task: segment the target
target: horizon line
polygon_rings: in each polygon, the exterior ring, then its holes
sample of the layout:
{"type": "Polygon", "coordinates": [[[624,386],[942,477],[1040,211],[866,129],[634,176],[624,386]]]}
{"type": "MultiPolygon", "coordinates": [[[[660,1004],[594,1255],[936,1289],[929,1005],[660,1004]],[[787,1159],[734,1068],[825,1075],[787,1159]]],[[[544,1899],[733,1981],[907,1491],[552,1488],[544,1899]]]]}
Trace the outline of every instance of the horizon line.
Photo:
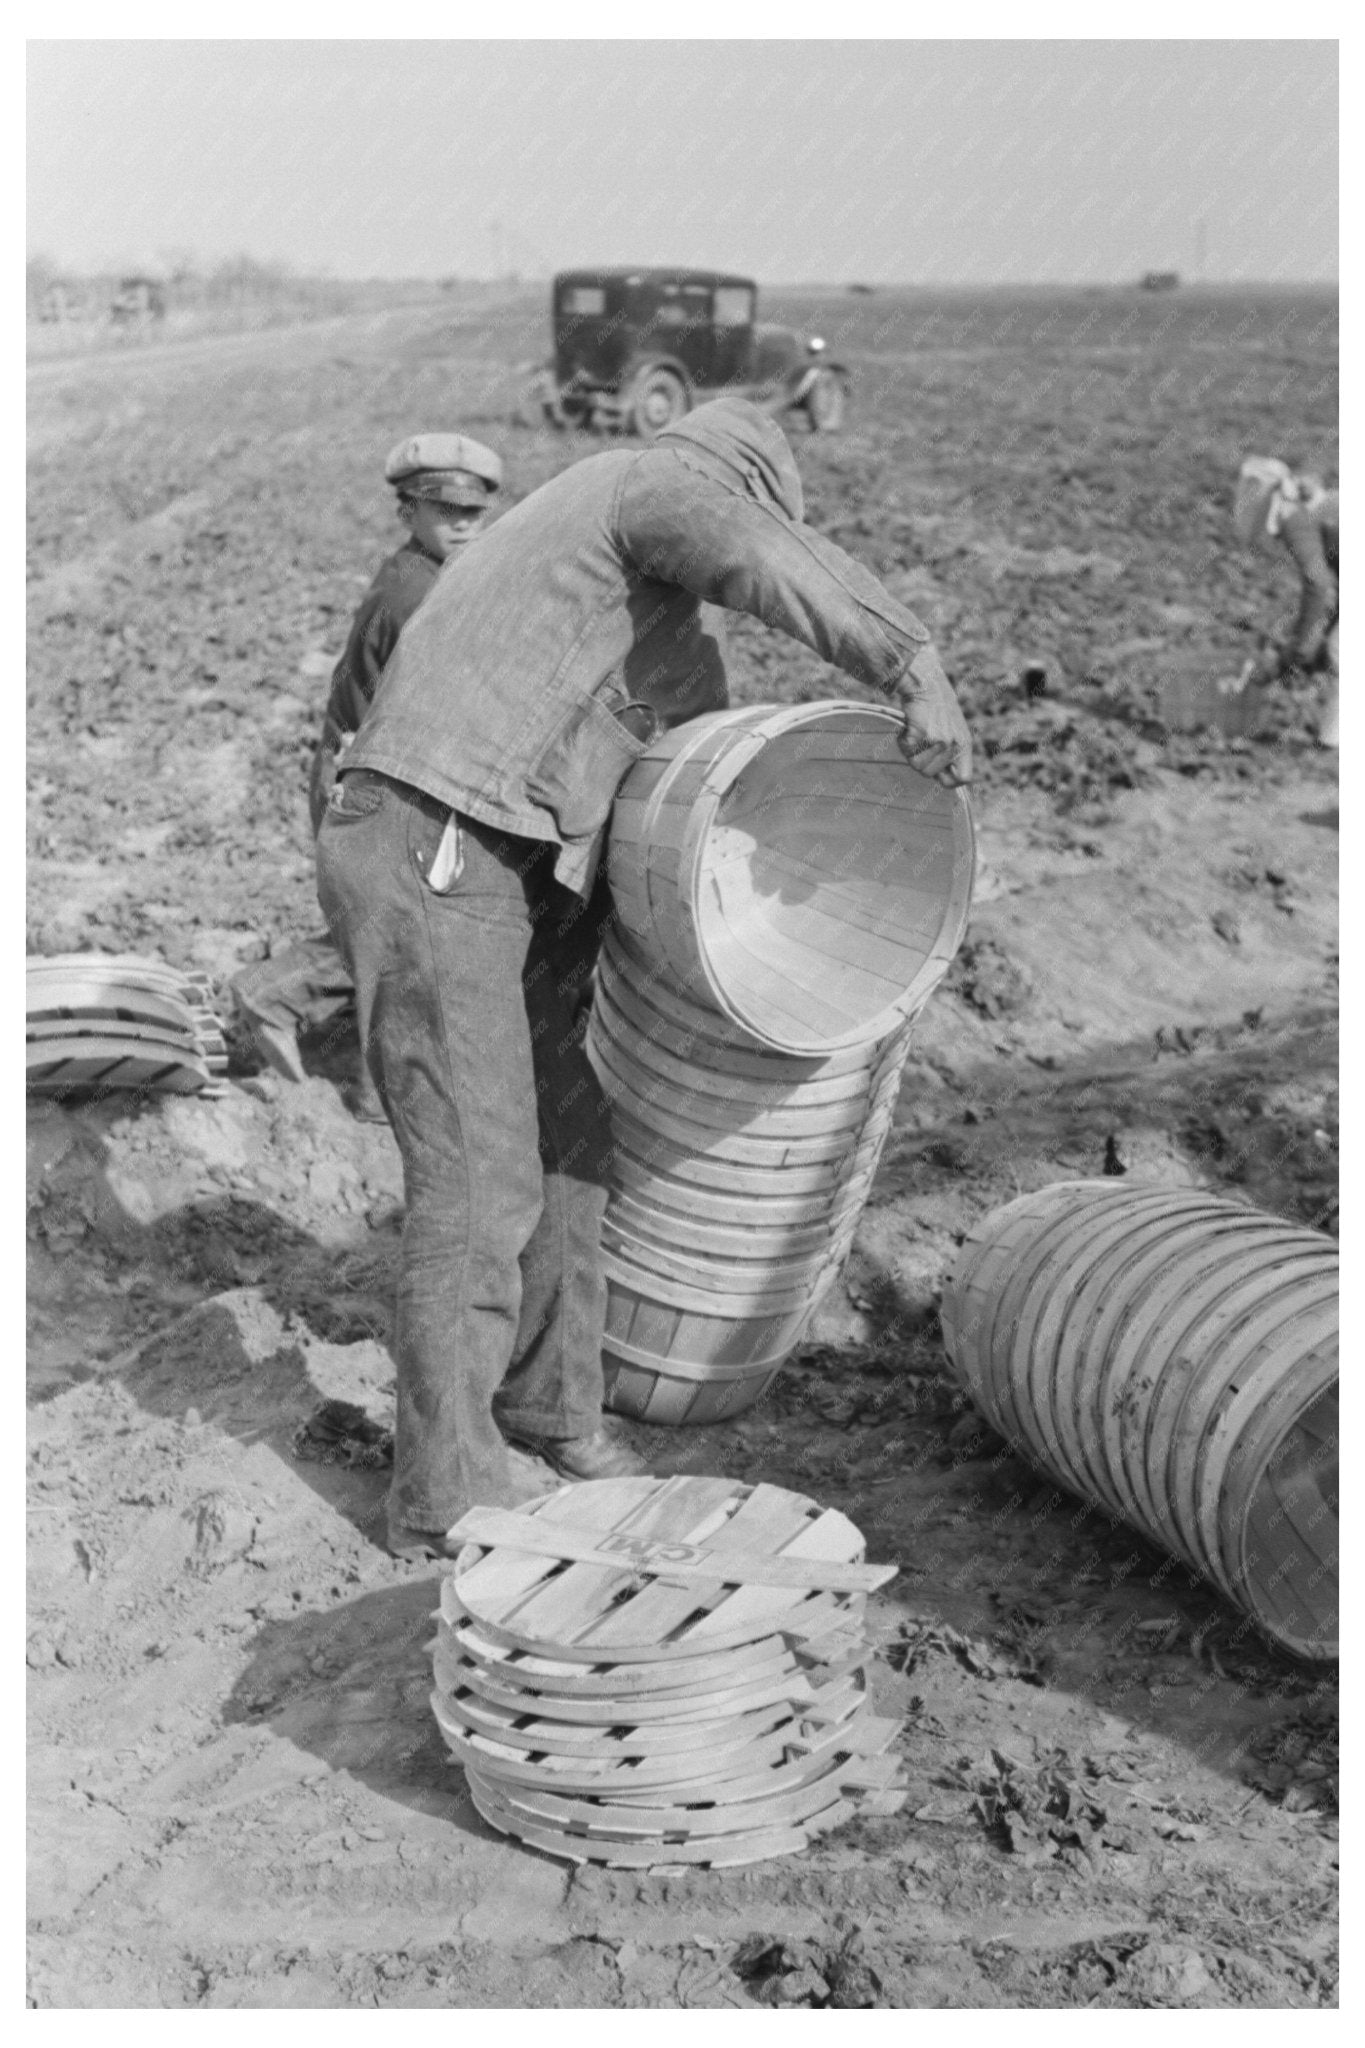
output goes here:
{"type": "MultiPolygon", "coordinates": [[[[889,279],[875,277],[754,279],[760,289],[768,291],[828,291],[859,296],[860,289],[875,292],[998,290],[1117,290],[1142,288],[1144,276],[1175,276],[1178,289],[1262,289],[1267,290],[1340,289],[1340,276],[1281,278],[1246,276],[1199,277],[1173,268],[1168,271],[1154,265],[1149,272],[1103,278],[1037,279],[1021,277],[982,279],[941,278],[889,279]]],[[[425,285],[447,290],[451,285],[479,285],[524,288],[549,285],[558,271],[518,271],[484,275],[457,271],[366,273],[307,267],[288,258],[250,258],[265,271],[277,270],[281,282],[302,284],[425,285]]],[[[91,279],[138,273],[170,283],[165,266],[155,262],[99,262],[82,267],[48,259],[41,248],[26,255],[26,262],[51,261],[54,278],[91,279]]],[[[201,276],[250,252],[236,252],[232,255],[205,259],[201,276]]],[[[559,266],[571,269],[622,268],[617,264],[582,263],[559,266]]],[[[640,269],[690,269],[716,266],[641,264],[640,269]]]]}

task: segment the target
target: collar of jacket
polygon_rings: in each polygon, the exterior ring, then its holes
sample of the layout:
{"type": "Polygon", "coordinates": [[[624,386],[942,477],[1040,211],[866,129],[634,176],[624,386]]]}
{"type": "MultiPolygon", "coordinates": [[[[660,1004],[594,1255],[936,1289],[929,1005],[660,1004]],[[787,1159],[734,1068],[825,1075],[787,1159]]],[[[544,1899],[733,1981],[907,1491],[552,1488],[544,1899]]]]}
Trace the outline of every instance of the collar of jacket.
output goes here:
{"type": "Polygon", "coordinates": [[[449,558],[437,555],[421,543],[413,534],[398,551],[399,553],[408,552],[438,569],[444,566],[444,561],[449,558]]]}
{"type": "Polygon", "coordinates": [[[774,419],[750,401],[724,397],[702,405],[660,434],[653,449],[671,455],[688,468],[795,525],[803,519],[804,501],[799,471],[787,439],[774,419]]]}

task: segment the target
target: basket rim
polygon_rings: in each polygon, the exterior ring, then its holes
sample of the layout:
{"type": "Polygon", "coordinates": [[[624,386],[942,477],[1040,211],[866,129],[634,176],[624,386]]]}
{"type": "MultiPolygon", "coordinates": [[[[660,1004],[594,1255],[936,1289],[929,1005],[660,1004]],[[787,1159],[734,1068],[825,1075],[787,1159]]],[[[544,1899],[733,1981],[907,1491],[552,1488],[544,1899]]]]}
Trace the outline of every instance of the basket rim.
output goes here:
{"type": "MultiPolygon", "coordinates": [[[[699,921],[694,920],[696,952],[714,1007],[763,1044],[777,1050],[811,1057],[846,1049],[885,1036],[930,994],[945,974],[966,930],[974,887],[977,859],[975,821],[967,789],[950,790],[955,866],[959,838],[965,838],[968,861],[967,885],[958,904],[948,903],[929,954],[913,982],[879,1013],[851,1030],[797,1043],[790,1033],[779,1035],[771,1024],[760,1024],[723,988],[711,962],[709,947],[699,921]]],[[[762,711],[767,715],[742,728],[743,736],[707,769],[691,809],[680,853],[677,884],[680,899],[691,905],[697,902],[707,842],[725,796],[771,740],[808,727],[858,718],[899,729],[904,721],[892,706],[833,697],[799,705],[731,707],[742,712],[762,711]]],[[[731,713],[713,713],[706,730],[712,731],[731,713]]],[[[907,773],[918,772],[906,761],[907,773]]]]}

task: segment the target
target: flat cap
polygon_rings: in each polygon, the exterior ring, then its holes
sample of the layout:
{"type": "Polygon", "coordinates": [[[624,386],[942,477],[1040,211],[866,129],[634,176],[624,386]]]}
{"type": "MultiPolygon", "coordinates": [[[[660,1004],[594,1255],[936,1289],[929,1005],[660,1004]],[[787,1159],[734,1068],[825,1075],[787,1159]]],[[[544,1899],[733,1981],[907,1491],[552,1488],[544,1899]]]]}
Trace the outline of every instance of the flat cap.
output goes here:
{"type": "Polygon", "coordinates": [[[409,436],[392,449],[385,463],[385,479],[404,496],[456,504],[480,505],[501,487],[504,472],[500,456],[468,436],[452,433],[428,433],[409,436]]]}

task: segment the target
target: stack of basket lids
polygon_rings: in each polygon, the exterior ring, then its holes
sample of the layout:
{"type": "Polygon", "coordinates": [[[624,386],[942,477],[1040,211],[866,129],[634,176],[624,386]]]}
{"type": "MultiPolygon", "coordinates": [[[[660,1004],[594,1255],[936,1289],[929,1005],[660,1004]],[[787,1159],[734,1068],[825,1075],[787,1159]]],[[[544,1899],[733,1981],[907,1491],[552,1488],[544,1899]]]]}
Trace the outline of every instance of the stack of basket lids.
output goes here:
{"type": "Polygon", "coordinates": [[[868,1566],[860,1533],[846,1517],[781,1488],[706,1476],[607,1480],[570,1485],[517,1511],[473,1508],[451,1533],[468,1539],[443,1583],[434,1650],[434,1712],[482,1816],[498,1830],[572,1861],[640,1867],[742,1864],[792,1851],[855,1815],[894,1813],[904,1801],[898,1758],[886,1754],[901,1724],[872,1714],[867,1681],[866,1595],[895,1576],[895,1566],[868,1566]]]}
{"type": "Polygon", "coordinates": [[[28,959],[26,992],[27,1088],[52,1095],[91,1089],[147,1089],[182,1093],[220,1092],[226,1068],[226,1045],[207,981],[147,956],[86,952],[28,959]]]}

